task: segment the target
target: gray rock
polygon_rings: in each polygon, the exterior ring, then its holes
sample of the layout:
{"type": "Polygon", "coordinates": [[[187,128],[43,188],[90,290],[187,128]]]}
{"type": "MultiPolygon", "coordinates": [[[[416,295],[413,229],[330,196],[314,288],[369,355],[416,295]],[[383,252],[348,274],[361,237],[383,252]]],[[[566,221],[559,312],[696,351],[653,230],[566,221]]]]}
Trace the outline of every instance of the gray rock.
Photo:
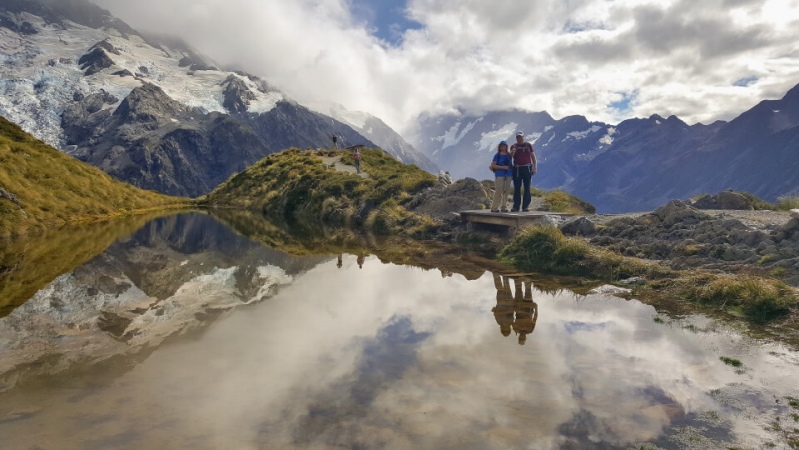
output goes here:
{"type": "Polygon", "coordinates": [[[224,87],[223,95],[224,99],[223,105],[229,112],[234,113],[242,114],[247,112],[249,107],[250,102],[256,99],[255,94],[249,90],[245,83],[239,78],[231,74],[222,84],[224,87]]]}
{"type": "Polygon", "coordinates": [[[790,212],[791,217],[799,219],[799,209],[791,209],[790,212]]]}
{"type": "Polygon", "coordinates": [[[710,216],[697,210],[683,202],[677,200],[673,200],[666,205],[657,209],[652,214],[662,222],[662,227],[669,228],[679,224],[683,227],[696,224],[702,221],[710,218],[710,216]]]}
{"type": "Polygon", "coordinates": [[[1,187],[0,188],[0,199],[5,199],[10,201],[16,205],[19,209],[23,209],[18,198],[12,193],[8,191],[1,187]]]}
{"type": "Polygon", "coordinates": [[[585,217],[580,217],[576,219],[565,223],[560,226],[561,231],[566,235],[590,236],[593,235],[596,229],[596,225],[589,219],[585,217]]]}
{"type": "Polygon", "coordinates": [[[641,277],[633,277],[623,280],[621,280],[617,283],[624,285],[642,285],[646,283],[645,279],[641,277]]]}
{"type": "Polygon", "coordinates": [[[85,75],[90,76],[114,65],[114,61],[109,57],[104,49],[100,47],[97,47],[81,57],[78,62],[81,66],[81,70],[85,70],[85,75]]]}
{"type": "Polygon", "coordinates": [[[612,285],[604,285],[593,289],[588,292],[588,295],[610,295],[627,294],[632,292],[632,290],[628,288],[624,288],[612,285]]]}
{"type": "Polygon", "coordinates": [[[404,206],[409,210],[436,218],[441,219],[449,215],[463,210],[484,209],[488,207],[491,201],[487,192],[480,182],[471,178],[465,178],[449,185],[439,184],[416,195],[404,206]]]}
{"type": "Polygon", "coordinates": [[[699,209],[716,209],[739,210],[752,210],[753,206],[751,200],[742,194],[732,191],[723,191],[715,195],[706,195],[701,197],[694,202],[692,206],[699,209]]]}

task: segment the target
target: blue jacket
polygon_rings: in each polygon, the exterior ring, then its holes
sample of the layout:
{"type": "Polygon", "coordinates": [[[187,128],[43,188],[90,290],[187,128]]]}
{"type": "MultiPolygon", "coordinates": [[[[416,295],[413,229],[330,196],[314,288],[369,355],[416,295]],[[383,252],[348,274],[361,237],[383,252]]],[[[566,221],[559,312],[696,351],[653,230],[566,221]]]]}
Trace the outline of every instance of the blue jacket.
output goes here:
{"type": "Polygon", "coordinates": [[[509,168],[507,170],[501,169],[494,171],[496,177],[501,177],[499,176],[508,177],[512,177],[512,159],[510,155],[506,153],[507,154],[496,153],[493,159],[494,163],[499,166],[506,166],[509,168]]]}

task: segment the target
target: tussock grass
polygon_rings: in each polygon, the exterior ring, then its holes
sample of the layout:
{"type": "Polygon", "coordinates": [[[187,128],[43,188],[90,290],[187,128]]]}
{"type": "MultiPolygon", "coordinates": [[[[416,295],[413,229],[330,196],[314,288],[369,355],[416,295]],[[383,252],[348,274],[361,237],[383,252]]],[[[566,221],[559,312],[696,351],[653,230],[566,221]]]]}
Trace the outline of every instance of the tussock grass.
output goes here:
{"type": "Polygon", "coordinates": [[[532,189],[531,194],[536,197],[543,197],[551,211],[575,214],[593,214],[597,211],[593,205],[561,190],[545,191],[537,189],[532,189]]]}
{"type": "Polygon", "coordinates": [[[337,171],[324,166],[321,156],[339,156],[344,164],[355,164],[349,151],[337,150],[306,151],[290,149],[266,157],[244,172],[232,177],[201,201],[215,208],[235,208],[261,212],[267,215],[290,218],[308,216],[320,219],[331,225],[363,226],[382,234],[396,233],[408,236],[420,236],[432,231],[436,225],[431,219],[407,211],[400,206],[418,192],[435,184],[436,177],[412,165],[403,164],[379,149],[366,149],[362,151],[361,169],[370,175],[366,179],[353,173],[337,171]]]}
{"type": "Polygon", "coordinates": [[[666,275],[667,271],[656,264],[625,257],[608,250],[593,247],[580,238],[566,237],[557,227],[541,225],[527,228],[520,232],[500,253],[500,259],[523,270],[532,270],[563,275],[574,275],[611,280],[654,274],[666,275]]]}
{"type": "Polygon", "coordinates": [[[741,191],[737,193],[742,195],[748,199],[751,203],[754,210],[776,210],[776,205],[772,203],[762,199],[753,194],[748,192],[741,191]]]}
{"type": "Polygon", "coordinates": [[[699,274],[685,278],[681,283],[680,291],[682,296],[698,303],[731,309],[740,313],[753,321],[762,323],[785,316],[794,308],[799,307],[799,300],[790,287],[778,280],[764,278],[748,275],[699,274]]]}
{"type": "Polygon", "coordinates": [[[574,275],[609,281],[639,276],[654,280],[666,291],[695,303],[733,311],[757,323],[763,323],[787,316],[791,311],[799,309],[799,299],[791,288],[779,280],[748,275],[733,275],[703,272],[684,272],[672,270],[655,263],[622,256],[614,252],[592,246],[580,238],[566,237],[554,226],[534,226],[521,231],[499,254],[501,260],[520,269],[563,275],[574,275]]]}
{"type": "Polygon", "coordinates": [[[0,187],[14,195],[22,207],[7,199],[0,199],[0,238],[36,232],[70,223],[100,220],[133,213],[190,204],[190,200],[166,196],[152,191],[145,191],[114,179],[100,170],[56,150],[26,133],[14,124],[0,117],[0,187]]]}
{"type": "Polygon", "coordinates": [[[799,209],[799,195],[794,196],[785,196],[779,197],[776,206],[776,210],[787,211],[793,209],[799,209]]]}

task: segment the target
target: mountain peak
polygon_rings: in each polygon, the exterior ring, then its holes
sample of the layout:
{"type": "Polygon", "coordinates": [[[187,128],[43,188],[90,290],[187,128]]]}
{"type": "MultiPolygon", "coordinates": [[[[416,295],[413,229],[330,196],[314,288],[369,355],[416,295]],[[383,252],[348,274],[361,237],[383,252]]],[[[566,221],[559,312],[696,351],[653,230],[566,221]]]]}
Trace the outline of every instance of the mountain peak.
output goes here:
{"type": "Polygon", "coordinates": [[[799,103],[799,84],[798,84],[789,90],[783,98],[782,100],[785,101],[791,102],[795,102],[799,103]]]}
{"type": "Polygon", "coordinates": [[[140,35],[124,22],[116,18],[108,11],[87,0],[4,0],[0,6],[0,10],[16,14],[26,12],[39,17],[49,24],[55,24],[65,28],[65,21],[70,21],[94,29],[115,29],[123,36],[140,35]]]}

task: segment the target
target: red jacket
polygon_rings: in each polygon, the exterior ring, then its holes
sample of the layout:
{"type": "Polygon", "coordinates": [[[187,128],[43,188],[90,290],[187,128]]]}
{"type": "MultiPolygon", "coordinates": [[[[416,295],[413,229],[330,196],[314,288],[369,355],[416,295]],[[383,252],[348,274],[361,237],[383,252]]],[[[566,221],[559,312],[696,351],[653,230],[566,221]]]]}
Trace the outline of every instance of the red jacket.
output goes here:
{"type": "Polygon", "coordinates": [[[515,166],[523,166],[532,164],[532,155],[534,152],[533,146],[529,142],[525,142],[521,144],[513,144],[511,147],[511,152],[514,153],[513,160],[515,166]]]}

